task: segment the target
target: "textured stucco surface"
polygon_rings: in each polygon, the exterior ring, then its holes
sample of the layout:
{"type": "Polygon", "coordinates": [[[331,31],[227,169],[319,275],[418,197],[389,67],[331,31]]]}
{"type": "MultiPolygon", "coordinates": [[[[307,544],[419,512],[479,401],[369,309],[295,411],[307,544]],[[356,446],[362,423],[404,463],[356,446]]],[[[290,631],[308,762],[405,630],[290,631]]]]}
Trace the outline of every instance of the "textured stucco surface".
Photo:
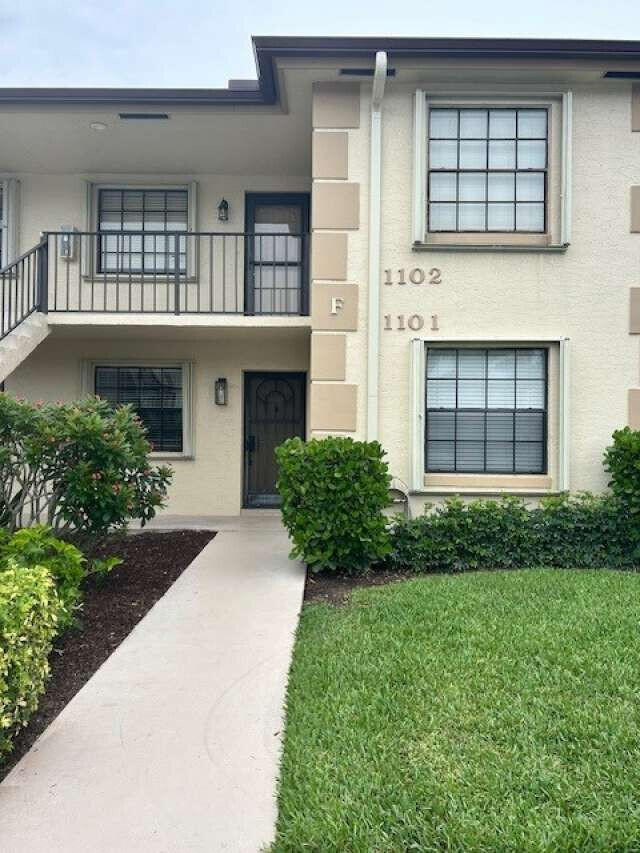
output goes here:
{"type": "MultiPolygon", "coordinates": [[[[571,487],[575,489],[601,489],[607,483],[600,459],[613,430],[627,422],[627,389],[638,385],[638,342],[629,336],[629,288],[640,279],[640,238],[629,233],[629,187],[640,179],[640,135],[630,133],[630,86],[623,83],[598,87],[574,86],[573,181],[573,239],[565,254],[417,252],[411,250],[413,87],[389,86],[384,102],[382,207],[383,211],[382,268],[441,268],[442,284],[382,286],[381,314],[423,314],[428,329],[430,315],[438,314],[440,331],[431,333],[439,342],[460,336],[483,341],[508,338],[529,339],[570,337],[572,360],[570,380],[571,416],[570,431],[571,487]]],[[[415,332],[381,331],[380,438],[388,453],[392,473],[408,482],[410,461],[409,421],[400,414],[409,410],[409,343],[415,332]]],[[[362,277],[366,268],[362,261],[351,274],[362,277]]],[[[366,324],[364,316],[358,335],[365,336],[366,324]]]]}
{"type": "Polygon", "coordinates": [[[97,340],[80,340],[50,336],[12,375],[5,386],[10,393],[36,400],[74,400],[82,394],[82,363],[88,360],[189,361],[193,363],[192,394],[194,453],[192,459],[170,459],[174,475],[167,512],[177,514],[212,515],[236,515],[240,510],[242,498],[243,434],[243,370],[286,370],[307,371],[309,367],[309,338],[298,331],[294,336],[285,330],[267,334],[252,328],[217,338],[213,329],[210,340],[171,340],[169,330],[166,340],[136,340],[132,329],[132,339],[102,337],[97,340]],[[216,406],[213,399],[214,383],[218,376],[227,377],[229,385],[229,401],[227,406],[216,406]]]}

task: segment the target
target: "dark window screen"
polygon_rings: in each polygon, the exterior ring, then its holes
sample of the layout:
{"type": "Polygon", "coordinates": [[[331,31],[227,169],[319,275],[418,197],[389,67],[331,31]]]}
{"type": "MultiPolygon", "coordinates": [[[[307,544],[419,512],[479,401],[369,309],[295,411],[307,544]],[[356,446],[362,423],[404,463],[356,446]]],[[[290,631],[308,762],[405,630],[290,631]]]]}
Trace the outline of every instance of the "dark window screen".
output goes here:
{"type": "Polygon", "coordinates": [[[182,371],[181,367],[151,367],[95,366],[95,394],[115,405],[131,404],[139,416],[147,431],[147,436],[155,451],[174,452],[183,452],[183,404],[182,371]]]}

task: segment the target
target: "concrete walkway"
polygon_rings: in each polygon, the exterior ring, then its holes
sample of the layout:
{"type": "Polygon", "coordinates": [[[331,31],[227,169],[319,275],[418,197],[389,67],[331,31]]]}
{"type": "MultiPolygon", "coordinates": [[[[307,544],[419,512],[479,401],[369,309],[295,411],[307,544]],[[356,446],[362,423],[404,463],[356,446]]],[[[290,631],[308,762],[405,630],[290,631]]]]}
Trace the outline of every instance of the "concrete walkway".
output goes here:
{"type": "Polygon", "coordinates": [[[277,518],[254,525],[246,518],[217,535],[63,711],[0,786],[0,850],[4,853],[209,853],[216,851],[254,852],[272,839],[276,815],[275,790],[286,679],[304,584],[304,569],[287,559],[288,543],[277,518]]]}

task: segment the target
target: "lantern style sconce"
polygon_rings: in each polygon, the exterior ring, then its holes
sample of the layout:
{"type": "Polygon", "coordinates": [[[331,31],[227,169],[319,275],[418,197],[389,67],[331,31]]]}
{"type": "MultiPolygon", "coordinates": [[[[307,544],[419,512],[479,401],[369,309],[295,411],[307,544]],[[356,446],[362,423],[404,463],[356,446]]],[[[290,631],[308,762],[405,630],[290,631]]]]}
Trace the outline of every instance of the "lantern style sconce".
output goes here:
{"type": "Polygon", "coordinates": [[[215,405],[226,406],[228,401],[228,384],[226,378],[220,377],[215,382],[214,397],[215,405]]]}
{"type": "Polygon", "coordinates": [[[227,222],[229,217],[229,204],[223,197],[219,204],[217,209],[218,213],[218,220],[222,222],[227,222]]]}

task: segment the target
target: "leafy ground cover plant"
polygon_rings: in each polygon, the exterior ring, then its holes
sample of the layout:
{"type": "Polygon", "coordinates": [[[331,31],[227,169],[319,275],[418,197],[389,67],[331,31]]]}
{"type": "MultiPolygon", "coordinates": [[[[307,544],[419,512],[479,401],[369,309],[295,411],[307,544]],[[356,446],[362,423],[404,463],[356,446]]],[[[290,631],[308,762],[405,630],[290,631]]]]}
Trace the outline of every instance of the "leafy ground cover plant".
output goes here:
{"type": "Polygon", "coordinates": [[[124,526],[130,519],[149,520],[164,503],[172,471],[166,466],[153,467],[148,459],[151,448],[139,419],[129,406],[114,408],[98,398],[87,398],[77,403],[36,405],[0,394],[0,524],[10,530],[45,522],[56,531],[76,530],[94,533],[124,526]]]}
{"type": "Polygon", "coordinates": [[[521,499],[509,496],[498,500],[477,500],[465,502],[458,496],[414,519],[398,519],[392,533],[392,552],[388,561],[393,568],[420,572],[526,568],[542,566],[558,568],[632,568],[640,563],[640,557],[626,512],[616,496],[582,493],[575,495],[565,494],[542,499],[537,506],[527,507],[521,499]]]}
{"type": "Polygon", "coordinates": [[[0,572],[0,759],[10,751],[13,738],[35,710],[49,674],[48,659],[54,637],[58,633],[65,610],[56,590],[54,579],[44,566],[27,567],[18,565],[11,558],[6,568],[0,572]]]}
{"type": "Polygon", "coordinates": [[[387,506],[390,479],[382,448],[377,442],[361,442],[342,437],[331,437],[305,442],[298,438],[289,439],[275,451],[279,467],[278,490],[282,499],[282,518],[293,542],[292,556],[303,559],[313,572],[323,569],[359,572],[389,554],[390,546],[383,509],[387,506]]]}

